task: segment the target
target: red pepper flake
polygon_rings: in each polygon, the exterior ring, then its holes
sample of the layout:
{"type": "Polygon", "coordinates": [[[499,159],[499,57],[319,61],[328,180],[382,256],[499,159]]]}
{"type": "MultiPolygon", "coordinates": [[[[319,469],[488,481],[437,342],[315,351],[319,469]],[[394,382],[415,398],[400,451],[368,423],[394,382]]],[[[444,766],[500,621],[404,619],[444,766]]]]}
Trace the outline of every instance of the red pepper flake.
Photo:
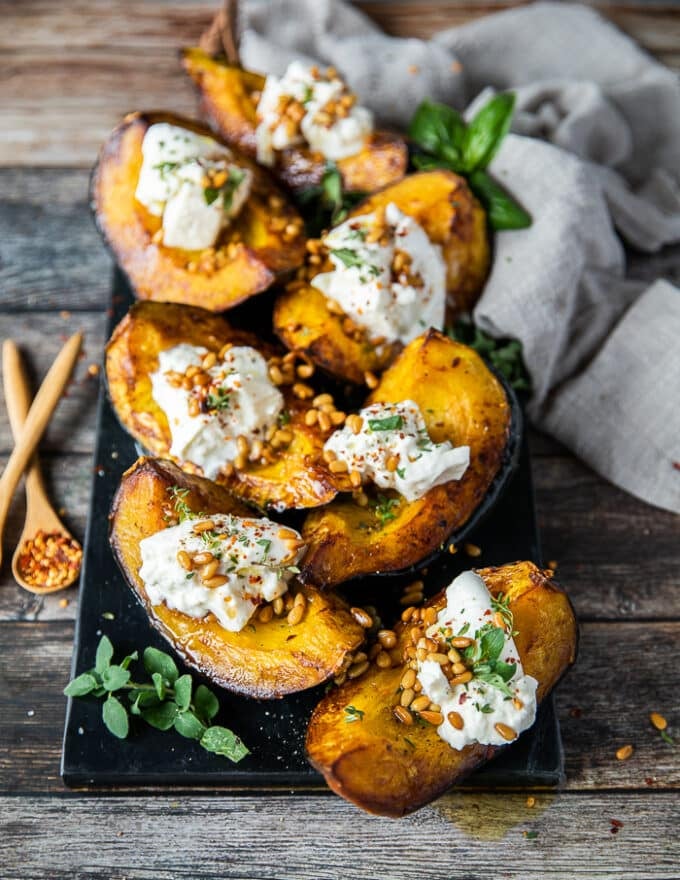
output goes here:
{"type": "Polygon", "coordinates": [[[579,706],[574,706],[569,709],[569,716],[577,719],[582,717],[582,710],[579,706]]]}
{"type": "Polygon", "coordinates": [[[680,461],[673,461],[672,463],[672,467],[677,470],[680,471],[680,461]]]}
{"type": "Polygon", "coordinates": [[[624,823],[617,819],[611,819],[610,822],[611,823],[610,832],[613,834],[617,834],[620,829],[624,827],[624,823]]]}

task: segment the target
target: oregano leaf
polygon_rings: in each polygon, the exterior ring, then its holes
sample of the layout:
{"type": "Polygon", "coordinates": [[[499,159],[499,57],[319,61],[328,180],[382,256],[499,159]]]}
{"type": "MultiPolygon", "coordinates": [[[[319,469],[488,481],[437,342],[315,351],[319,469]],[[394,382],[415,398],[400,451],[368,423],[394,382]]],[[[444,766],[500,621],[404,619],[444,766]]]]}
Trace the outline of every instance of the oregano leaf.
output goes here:
{"type": "Polygon", "coordinates": [[[127,710],[117,698],[110,693],[102,706],[102,718],[105,725],[110,732],[119,739],[125,739],[129,731],[129,722],[127,710]]]}

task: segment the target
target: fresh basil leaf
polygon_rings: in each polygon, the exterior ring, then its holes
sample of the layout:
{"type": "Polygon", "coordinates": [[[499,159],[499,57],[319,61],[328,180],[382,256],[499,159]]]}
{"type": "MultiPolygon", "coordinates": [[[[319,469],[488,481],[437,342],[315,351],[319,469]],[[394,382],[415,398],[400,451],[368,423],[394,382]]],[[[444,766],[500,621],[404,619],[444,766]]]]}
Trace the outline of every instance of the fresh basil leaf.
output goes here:
{"type": "Polygon", "coordinates": [[[172,685],[177,680],[178,672],[175,662],[169,655],[153,647],[147,647],[144,652],[143,659],[145,669],[150,675],[155,672],[160,673],[167,684],[172,685]]]}
{"type": "Polygon", "coordinates": [[[368,425],[371,431],[383,431],[398,430],[403,427],[403,417],[398,414],[381,419],[368,419],[368,425]]]}
{"type": "Polygon", "coordinates": [[[500,660],[495,663],[494,671],[506,682],[508,682],[514,677],[517,668],[515,664],[510,664],[500,660]]]}
{"type": "Polygon", "coordinates": [[[184,710],[188,709],[191,702],[192,688],[192,679],[190,675],[186,674],[178,678],[174,685],[174,689],[175,701],[180,710],[184,710]]]}
{"type": "Polygon", "coordinates": [[[186,738],[200,740],[206,730],[205,726],[193,712],[189,711],[183,711],[178,714],[174,721],[174,727],[177,732],[186,738]]]}
{"type": "Polygon", "coordinates": [[[468,181],[473,191],[481,201],[486,211],[488,223],[496,231],[504,230],[521,229],[530,226],[532,222],[531,217],[511,196],[484,171],[476,171],[468,176],[468,181]]]}
{"type": "Polygon", "coordinates": [[[509,697],[513,696],[512,692],[502,677],[496,673],[487,673],[476,676],[479,680],[484,682],[502,692],[505,696],[509,697]]]}
{"type": "Polygon", "coordinates": [[[71,697],[79,697],[91,693],[99,684],[92,674],[88,673],[83,673],[70,681],[63,691],[64,695],[71,697]]]}
{"type": "Polygon", "coordinates": [[[201,738],[200,743],[203,748],[210,752],[224,756],[236,763],[243,759],[250,752],[240,738],[234,734],[231,730],[220,726],[212,726],[207,729],[201,738]]]}
{"type": "Polygon", "coordinates": [[[459,114],[450,106],[425,100],[419,105],[409,125],[408,132],[409,137],[425,150],[439,157],[455,163],[461,159],[465,133],[465,123],[459,114]]]}
{"type": "Polygon", "coordinates": [[[502,652],[505,642],[505,635],[503,630],[499,627],[493,627],[482,634],[481,640],[481,650],[482,656],[492,663],[496,661],[502,652]]]}
{"type": "Polygon", "coordinates": [[[96,672],[101,675],[110,664],[114,653],[113,646],[109,638],[105,635],[103,635],[100,640],[96,651],[95,668],[96,672]]]}
{"type": "Polygon", "coordinates": [[[149,724],[155,728],[164,731],[170,729],[173,725],[179,711],[177,705],[173,702],[168,701],[148,708],[143,709],[141,713],[144,720],[149,724]]]}
{"type": "Polygon", "coordinates": [[[194,695],[194,704],[196,711],[200,717],[211,721],[219,711],[219,702],[216,696],[204,685],[199,685],[194,695]]]}
{"type": "Polygon", "coordinates": [[[157,697],[161,700],[165,699],[166,693],[166,689],[163,677],[160,672],[154,672],[151,676],[154,686],[157,697]]]}
{"type": "Polygon", "coordinates": [[[498,150],[502,141],[507,133],[511,123],[515,102],[515,95],[511,93],[497,94],[483,107],[477,113],[465,129],[462,145],[463,160],[466,168],[469,172],[486,168],[491,160],[498,150]]]}
{"type": "Polygon", "coordinates": [[[218,188],[209,186],[204,188],[204,198],[207,205],[210,205],[214,203],[220,194],[220,190],[218,188]]]}
{"type": "Polygon", "coordinates": [[[105,689],[110,692],[118,690],[128,683],[130,676],[130,672],[117,665],[112,665],[103,671],[102,676],[102,683],[105,689]]]}
{"type": "Polygon", "coordinates": [[[102,708],[102,718],[105,725],[110,732],[118,738],[125,739],[129,732],[129,723],[128,714],[125,708],[119,700],[110,693],[108,697],[104,702],[102,708]]]}

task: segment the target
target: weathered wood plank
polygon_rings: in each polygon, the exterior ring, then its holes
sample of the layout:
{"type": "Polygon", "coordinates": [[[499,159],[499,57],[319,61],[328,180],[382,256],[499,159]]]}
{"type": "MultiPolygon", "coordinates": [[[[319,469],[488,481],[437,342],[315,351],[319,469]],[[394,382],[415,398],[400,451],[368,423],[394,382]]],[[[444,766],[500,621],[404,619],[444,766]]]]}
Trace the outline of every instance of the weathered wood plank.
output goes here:
{"type": "Polygon", "coordinates": [[[96,230],[88,205],[89,170],[23,169],[0,169],[0,306],[4,309],[36,310],[41,309],[106,309],[110,295],[111,259],[96,230]]]}
{"type": "MultiPolygon", "coordinates": [[[[6,0],[0,4],[4,25],[0,46],[4,51],[3,103],[4,122],[0,135],[0,165],[91,165],[103,138],[125,111],[171,103],[174,111],[192,113],[196,103],[190,86],[177,64],[176,50],[195,41],[209,22],[218,3],[163,4],[159,2],[136,4],[132,23],[129,4],[124,1],[65,4],[39,2],[13,3],[6,0]]],[[[406,3],[365,2],[357,4],[390,33],[425,37],[442,28],[457,25],[484,14],[519,4],[515,2],[454,3],[442,2],[406,3]]],[[[680,67],[678,40],[680,25],[671,5],[659,4],[640,13],[625,4],[596,3],[602,11],[668,65],[680,67]]]]}
{"type": "Polygon", "coordinates": [[[639,794],[610,796],[605,810],[598,796],[539,795],[534,809],[526,808],[524,795],[459,794],[444,798],[414,816],[398,821],[365,816],[338,799],[268,797],[266,803],[256,797],[168,798],[115,798],[99,800],[95,810],[90,799],[68,800],[33,798],[3,798],[0,802],[0,855],[4,850],[3,873],[5,880],[169,880],[182,876],[199,877],[203,880],[332,880],[336,878],[414,880],[439,877],[481,880],[487,876],[524,879],[530,876],[622,880],[666,880],[677,875],[679,808],[673,795],[650,797],[639,794]],[[302,845],[301,829],[313,829],[315,845],[302,845]],[[624,823],[616,835],[611,834],[611,819],[624,823]],[[525,831],[537,832],[536,839],[525,839],[525,831]],[[145,858],[153,845],[153,859],[145,858]]]}
{"type": "MultiPolygon", "coordinates": [[[[557,699],[566,756],[567,788],[573,791],[595,790],[680,788],[680,746],[666,744],[648,722],[649,711],[659,711],[669,719],[669,730],[680,743],[680,695],[677,688],[669,687],[680,637],[680,622],[642,625],[634,623],[584,624],[578,662],[558,688],[557,699]],[[616,760],[615,750],[628,742],[636,747],[632,758],[625,763],[616,760]],[[613,685],[612,670],[621,671],[613,685]]],[[[73,627],[71,623],[54,621],[50,623],[4,623],[0,625],[0,650],[8,662],[3,664],[0,698],[0,793],[41,793],[63,791],[58,772],[65,699],[60,695],[69,675],[73,627]]]]}

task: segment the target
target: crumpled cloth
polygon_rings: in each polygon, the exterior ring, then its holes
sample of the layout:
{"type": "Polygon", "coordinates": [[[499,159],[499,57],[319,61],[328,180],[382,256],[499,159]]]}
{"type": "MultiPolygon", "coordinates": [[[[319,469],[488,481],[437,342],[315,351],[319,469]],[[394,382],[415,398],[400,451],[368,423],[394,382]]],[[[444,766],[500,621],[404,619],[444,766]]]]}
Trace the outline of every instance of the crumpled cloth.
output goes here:
{"type": "Polygon", "coordinates": [[[651,504],[680,513],[680,290],[662,279],[649,285],[626,277],[626,258],[621,239],[637,250],[651,252],[680,240],[680,80],[592,9],[565,3],[538,3],[494,14],[439,33],[429,41],[389,37],[357,9],[341,0],[242,0],[240,53],[245,68],[280,74],[294,56],[335,65],[383,124],[404,127],[422,98],[449,103],[470,115],[495,90],[514,90],[518,98],[513,128],[488,170],[533,214],[530,229],[496,234],[492,272],[473,314],[477,323],[493,335],[519,338],[534,386],[528,412],[536,426],[554,436],[610,481],[651,504]]]}

